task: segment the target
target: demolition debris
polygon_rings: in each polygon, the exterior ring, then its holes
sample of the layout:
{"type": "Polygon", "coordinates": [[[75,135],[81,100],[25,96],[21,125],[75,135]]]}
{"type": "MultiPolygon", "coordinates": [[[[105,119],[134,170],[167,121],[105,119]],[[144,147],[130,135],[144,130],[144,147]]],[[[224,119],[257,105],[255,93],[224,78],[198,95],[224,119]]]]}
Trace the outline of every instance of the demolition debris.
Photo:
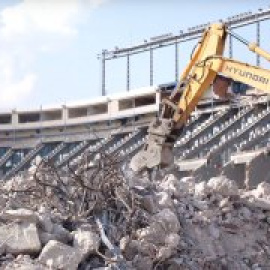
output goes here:
{"type": "Polygon", "coordinates": [[[167,269],[171,270],[182,269],[232,269],[256,269],[270,269],[270,184],[263,182],[254,190],[239,189],[236,182],[223,176],[212,178],[207,181],[197,183],[193,177],[187,177],[180,179],[169,173],[161,179],[149,179],[148,175],[138,176],[132,178],[122,171],[119,157],[101,153],[94,166],[89,162],[86,155],[76,166],[69,166],[64,170],[58,170],[50,161],[42,160],[35,168],[31,168],[27,174],[16,177],[6,182],[1,188],[0,243],[0,268],[5,270],[18,269],[42,270],[49,269],[87,270],[124,269],[132,270],[167,269]]]}

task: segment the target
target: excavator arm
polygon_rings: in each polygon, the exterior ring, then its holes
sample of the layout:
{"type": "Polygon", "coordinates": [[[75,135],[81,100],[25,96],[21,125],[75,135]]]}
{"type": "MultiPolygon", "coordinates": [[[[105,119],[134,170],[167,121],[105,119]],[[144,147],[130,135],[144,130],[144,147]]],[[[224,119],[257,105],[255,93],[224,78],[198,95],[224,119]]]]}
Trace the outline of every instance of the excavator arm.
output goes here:
{"type": "Polygon", "coordinates": [[[250,65],[246,63],[241,62],[219,56],[213,56],[200,63],[197,64],[197,68],[201,68],[201,75],[200,79],[192,79],[188,85],[188,87],[184,93],[178,104],[178,110],[183,112],[180,114],[174,114],[173,118],[174,122],[181,125],[184,124],[198,103],[202,94],[207,90],[217,75],[220,73],[231,79],[247,84],[266,93],[270,93],[270,70],[265,69],[255,66],[250,65]]]}
{"type": "Polygon", "coordinates": [[[221,58],[219,59],[217,58],[212,60],[213,69],[215,69],[219,72],[234,80],[239,81],[270,94],[270,70],[263,69],[261,68],[236,61],[226,58],[221,58]]]}
{"type": "MultiPolygon", "coordinates": [[[[222,57],[224,50],[226,38],[228,30],[224,24],[213,24],[205,32],[194,53],[188,65],[181,75],[180,82],[175,90],[170,97],[162,100],[162,109],[158,118],[153,121],[149,127],[148,132],[147,139],[142,149],[131,160],[130,166],[133,171],[140,171],[144,169],[150,169],[157,166],[165,166],[173,164],[173,155],[172,150],[175,140],[180,134],[190,115],[194,110],[201,98],[203,94],[209,87],[219,73],[221,73],[233,79],[250,85],[254,87],[270,93],[270,71],[233,60],[222,57]]],[[[253,43],[247,44],[250,50],[269,60],[270,60],[270,55],[253,43]]]]}

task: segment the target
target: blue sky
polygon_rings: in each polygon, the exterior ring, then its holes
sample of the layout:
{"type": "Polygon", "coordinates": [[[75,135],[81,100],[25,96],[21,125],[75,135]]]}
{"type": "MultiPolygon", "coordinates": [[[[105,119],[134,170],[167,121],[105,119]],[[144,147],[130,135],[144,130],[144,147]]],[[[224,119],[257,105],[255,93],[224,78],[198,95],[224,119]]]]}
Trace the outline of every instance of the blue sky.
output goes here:
{"type": "MultiPolygon", "coordinates": [[[[0,5],[0,110],[8,110],[14,108],[37,108],[41,105],[60,104],[92,99],[101,95],[101,68],[96,56],[103,49],[111,49],[116,46],[123,47],[141,42],[145,39],[165,33],[176,33],[189,27],[226,18],[239,13],[249,11],[255,11],[259,8],[270,8],[270,1],[262,0],[253,1],[249,0],[226,1],[200,0],[181,1],[173,0],[164,1],[160,0],[69,0],[1,0],[0,5]]],[[[174,47],[154,51],[154,84],[170,82],[174,80],[174,47]]],[[[126,65],[124,59],[107,62],[107,89],[108,94],[125,91],[126,65]]],[[[149,85],[149,54],[143,54],[131,57],[131,89],[149,85]]],[[[179,69],[183,68],[187,62],[195,42],[179,46],[179,69]]],[[[255,56],[250,53],[243,53],[243,47],[237,43],[234,49],[235,58],[251,63],[255,63],[255,56]]],[[[270,21],[262,23],[262,47],[270,52],[270,21]]],[[[256,39],[255,26],[240,30],[237,32],[251,41],[256,39]]]]}

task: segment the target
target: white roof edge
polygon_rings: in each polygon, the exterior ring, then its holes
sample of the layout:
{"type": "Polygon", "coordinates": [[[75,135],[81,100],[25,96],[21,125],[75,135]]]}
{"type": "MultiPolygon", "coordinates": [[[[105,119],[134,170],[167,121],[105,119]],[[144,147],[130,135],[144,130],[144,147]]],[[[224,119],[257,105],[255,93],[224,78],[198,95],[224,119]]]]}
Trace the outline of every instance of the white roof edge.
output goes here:
{"type": "Polygon", "coordinates": [[[138,88],[123,92],[111,94],[106,96],[98,97],[93,98],[67,102],[63,104],[40,105],[38,108],[28,108],[30,109],[24,108],[13,108],[9,110],[0,110],[0,114],[4,115],[5,114],[10,114],[14,111],[21,113],[38,113],[42,111],[55,111],[60,110],[64,107],[73,108],[79,107],[83,107],[88,105],[92,105],[109,102],[110,100],[127,99],[133,97],[154,93],[158,90],[158,86],[156,84],[155,86],[151,86],[138,88]]]}

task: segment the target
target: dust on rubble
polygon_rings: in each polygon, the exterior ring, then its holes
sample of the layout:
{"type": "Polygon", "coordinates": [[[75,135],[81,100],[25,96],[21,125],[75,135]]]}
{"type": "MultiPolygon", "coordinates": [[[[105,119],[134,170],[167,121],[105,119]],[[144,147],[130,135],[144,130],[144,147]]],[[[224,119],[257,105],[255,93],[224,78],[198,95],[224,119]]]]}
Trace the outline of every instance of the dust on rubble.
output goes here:
{"type": "Polygon", "coordinates": [[[49,161],[42,161],[27,174],[15,177],[2,185],[0,205],[1,209],[0,222],[0,269],[10,270],[15,269],[25,270],[66,269],[71,270],[82,269],[136,269],[140,270],[159,269],[175,270],[180,269],[229,269],[233,270],[255,269],[270,269],[270,184],[263,182],[255,189],[246,191],[239,188],[236,182],[223,176],[212,178],[207,181],[196,183],[194,178],[188,177],[180,179],[169,173],[163,178],[150,181],[147,175],[130,178],[123,170],[117,157],[104,155],[96,162],[95,166],[83,161],[75,166],[59,170],[49,161]]]}

